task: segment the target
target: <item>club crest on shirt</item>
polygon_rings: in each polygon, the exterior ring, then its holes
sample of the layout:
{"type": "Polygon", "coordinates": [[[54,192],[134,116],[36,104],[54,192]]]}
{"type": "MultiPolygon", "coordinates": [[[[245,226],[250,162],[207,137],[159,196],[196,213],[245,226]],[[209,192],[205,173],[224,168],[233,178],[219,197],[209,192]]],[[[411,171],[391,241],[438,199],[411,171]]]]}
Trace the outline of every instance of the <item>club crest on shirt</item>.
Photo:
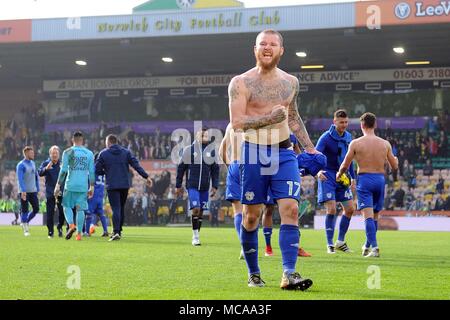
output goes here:
{"type": "Polygon", "coordinates": [[[329,198],[329,200],[332,196],[332,194],[331,193],[327,193],[327,198],[329,198]]]}
{"type": "Polygon", "coordinates": [[[247,201],[252,201],[254,198],[254,192],[248,191],[245,193],[245,197],[247,201]]]}

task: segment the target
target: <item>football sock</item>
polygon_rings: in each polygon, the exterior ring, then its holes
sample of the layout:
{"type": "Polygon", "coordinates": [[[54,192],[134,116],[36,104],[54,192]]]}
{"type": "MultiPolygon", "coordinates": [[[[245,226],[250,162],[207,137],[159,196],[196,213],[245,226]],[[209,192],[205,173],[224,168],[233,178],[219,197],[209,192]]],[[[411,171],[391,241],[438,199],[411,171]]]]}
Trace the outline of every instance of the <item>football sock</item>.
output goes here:
{"type": "Polygon", "coordinates": [[[335,215],[327,214],[325,220],[326,235],[327,239],[327,244],[330,246],[334,245],[333,244],[334,231],[335,223],[335,215]]]}
{"type": "Polygon", "coordinates": [[[247,231],[241,223],[241,228],[240,237],[246,263],[248,268],[249,274],[260,274],[260,270],[258,264],[258,227],[252,231],[247,231]]]}
{"type": "Polygon", "coordinates": [[[300,232],[297,225],[293,225],[283,224],[280,226],[279,239],[279,243],[280,249],[282,256],[283,272],[287,272],[290,273],[295,272],[295,268],[297,260],[298,251],[300,238],[300,232]]]}
{"type": "Polygon", "coordinates": [[[78,211],[77,212],[77,230],[80,234],[82,231],[85,220],[85,212],[84,210],[80,210],[78,211]]]}
{"type": "Polygon", "coordinates": [[[342,215],[339,227],[339,231],[338,240],[340,241],[344,241],[346,233],[347,233],[351,219],[344,215],[342,215]]]}
{"type": "Polygon", "coordinates": [[[376,233],[375,224],[373,218],[369,218],[365,220],[365,228],[366,234],[368,241],[372,247],[372,248],[376,248],[377,246],[376,233]]]}
{"type": "Polygon", "coordinates": [[[242,221],[242,213],[236,213],[234,217],[234,225],[239,238],[240,238],[240,234],[242,221]]]}
{"type": "Polygon", "coordinates": [[[270,227],[264,227],[263,230],[263,232],[265,239],[266,246],[271,246],[271,240],[272,232],[272,228],[270,227]]]}

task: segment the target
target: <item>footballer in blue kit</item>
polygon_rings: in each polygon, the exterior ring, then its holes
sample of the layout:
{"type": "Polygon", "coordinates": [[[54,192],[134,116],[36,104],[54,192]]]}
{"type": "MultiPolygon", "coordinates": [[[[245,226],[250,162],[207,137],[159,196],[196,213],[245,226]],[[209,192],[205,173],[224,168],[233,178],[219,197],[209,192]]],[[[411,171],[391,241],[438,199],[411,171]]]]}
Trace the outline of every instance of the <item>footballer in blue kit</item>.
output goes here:
{"type": "MultiPolygon", "coordinates": [[[[228,166],[227,170],[225,199],[232,203],[234,224],[239,241],[242,219],[242,203],[240,202],[241,192],[240,173],[239,169],[240,157],[240,146],[242,143],[242,135],[235,132],[230,124],[228,124],[223,138],[219,148],[219,154],[222,161],[224,163],[228,166]]],[[[241,247],[239,258],[240,260],[244,259],[242,248],[241,247]]]]}
{"type": "Polygon", "coordinates": [[[324,204],[326,211],[325,226],[327,245],[327,252],[332,255],[338,250],[347,253],[352,252],[345,241],[345,236],[349,227],[351,218],[354,212],[354,206],[352,190],[355,183],[355,175],[352,163],[350,165],[348,171],[352,181],[345,174],[342,179],[347,178],[346,183],[336,181],[336,174],[347,152],[350,143],[352,139],[351,134],[346,130],[349,122],[347,114],[345,110],[341,109],[335,112],[333,122],[329,130],[323,133],[316,144],[316,149],[327,157],[327,164],[324,170],[319,171],[317,175],[318,181],[318,204],[324,204]],[[337,212],[336,207],[337,203],[342,204],[343,212],[340,222],[337,243],[333,243],[335,226],[337,218],[337,212]]]}
{"type": "Polygon", "coordinates": [[[388,141],[376,136],[375,132],[376,124],[376,116],[371,113],[364,113],[360,119],[363,136],[355,140],[350,144],[349,149],[342,164],[336,176],[336,180],[339,180],[349,166],[354,158],[358,165],[358,173],[356,190],[358,197],[358,210],[360,210],[364,218],[365,223],[366,241],[362,248],[362,253],[364,257],[371,258],[380,258],[380,253],[377,240],[378,220],[380,211],[383,209],[385,189],[385,163],[387,162],[394,171],[398,170],[398,159],[394,156],[391,145],[388,141]]]}
{"type": "MultiPolygon", "coordinates": [[[[92,197],[88,201],[88,208],[86,217],[85,230],[88,235],[92,235],[95,231],[95,220],[97,216],[100,220],[102,225],[103,230],[102,237],[108,237],[109,234],[107,229],[108,225],[106,217],[104,213],[103,202],[105,194],[105,176],[96,174],[95,176],[94,193],[92,197]]],[[[98,157],[98,153],[94,155],[94,160],[96,161],[98,157]]]]}
{"type": "Polygon", "coordinates": [[[317,153],[298,112],[297,100],[299,91],[299,83],[297,78],[285,72],[277,67],[284,51],[282,34],[274,30],[263,30],[256,38],[254,50],[257,66],[231,79],[228,89],[229,99],[230,122],[234,130],[243,132],[245,142],[242,145],[240,168],[241,196],[240,200],[243,205],[243,213],[240,237],[248,272],[247,286],[252,287],[264,287],[266,283],[262,280],[258,260],[258,229],[262,208],[267,200],[268,190],[270,189],[279,209],[281,220],[279,239],[283,271],[280,284],[280,289],[293,290],[307,290],[313,283],[311,279],[301,277],[300,273],[296,271],[297,257],[300,235],[298,227],[298,205],[300,189],[300,177],[296,157],[289,139],[290,130],[296,135],[306,152],[313,154],[317,153]]]}
{"type": "MultiPolygon", "coordinates": [[[[264,254],[268,257],[273,256],[273,251],[271,243],[271,239],[273,230],[273,212],[275,208],[276,203],[273,198],[272,192],[269,187],[267,199],[263,210],[262,221],[263,229],[263,233],[265,240],[266,245],[264,254]]],[[[299,156],[301,153],[300,145],[295,135],[291,133],[289,139],[292,145],[293,150],[297,155],[298,164],[298,168],[300,171],[300,175],[304,177],[304,168],[305,162],[300,160],[299,156]]],[[[309,257],[313,256],[299,245],[298,252],[298,257],[309,257]]],[[[305,165],[310,166],[312,163],[308,163],[305,165]]],[[[303,153],[303,156],[308,155],[307,153],[303,153]]],[[[323,155],[317,154],[323,157],[323,155]]],[[[324,169],[321,166],[320,169],[324,169]]],[[[326,165],[326,158],[325,163],[326,165]]],[[[299,196],[300,199],[300,193],[299,196]]]]}
{"type": "Polygon", "coordinates": [[[24,236],[30,236],[29,227],[29,223],[36,215],[39,211],[39,202],[38,198],[39,186],[39,179],[34,160],[34,149],[27,145],[23,150],[24,159],[17,164],[16,171],[18,186],[21,215],[21,220],[24,236]],[[28,211],[28,203],[30,203],[32,207],[32,211],[28,211]]]}
{"type": "Polygon", "coordinates": [[[177,196],[181,196],[183,192],[182,185],[183,179],[186,174],[186,188],[188,192],[189,202],[189,209],[193,211],[191,219],[193,232],[192,243],[193,246],[200,246],[201,244],[199,235],[201,228],[203,217],[203,212],[208,210],[209,193],[213,197],[216,193],[218,187],[219,175],[219,166],[216,160],[217,156],[215,150],[210,150],[210,142],[208,130],[205,126],[196,132],[196,139],[192,144],[184,148],[177,168],[176,183],[176,192],[177,196]]]}

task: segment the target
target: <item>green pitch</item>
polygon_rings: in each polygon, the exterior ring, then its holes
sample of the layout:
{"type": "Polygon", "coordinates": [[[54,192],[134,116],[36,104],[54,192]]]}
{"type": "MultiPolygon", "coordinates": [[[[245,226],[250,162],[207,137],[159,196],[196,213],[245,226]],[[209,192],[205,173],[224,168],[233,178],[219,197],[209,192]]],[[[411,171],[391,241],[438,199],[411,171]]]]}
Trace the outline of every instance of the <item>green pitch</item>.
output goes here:
{"type": "Polygon", "coordinates": [[[359,231],[350,231],[347,236],[349,247],[356,251],[352,254],[338,253],[330,257],[326,252],[324,231],[302,230],[301,245],[313,254],[313,258],[299,258],[298,268],[302,276],[312,278],[315,284],[306,292],[287,292],[278,288],[281,275],[281,257],[278,245],[278,229],[274,230],[273,239],[274,257],[263,257],[264,239],[260,231],[260,265],[263,278],[266,282],[266,288],[248,288],[245,262],[238,259],[240,249],[235,231],[231,228],[203,228],[201,232],[202,247],[191,247],[191,230],[187,228],[148,228],[125,227],[123,240],[109,243],[97,233],[81,242],[56,238],[47,240],[45,227],[31,227],[31,237],[25,239],[19,227],[0,227],[0,299],[238,299],[450,299],[450,233],[380,231],[378,235],[381,258],[368,260],[361,256],[360,250],[365,234],[359,231]],[[80,289],[68,289],[67,283],[73,287],[75,273],[68,273],[68,267],[70,272],[79,268],[80,289]],[[377,266],[381,276],[378,289],[368,289],[377,285],[373,268],[367,268],[372,265],[377,266]]]}

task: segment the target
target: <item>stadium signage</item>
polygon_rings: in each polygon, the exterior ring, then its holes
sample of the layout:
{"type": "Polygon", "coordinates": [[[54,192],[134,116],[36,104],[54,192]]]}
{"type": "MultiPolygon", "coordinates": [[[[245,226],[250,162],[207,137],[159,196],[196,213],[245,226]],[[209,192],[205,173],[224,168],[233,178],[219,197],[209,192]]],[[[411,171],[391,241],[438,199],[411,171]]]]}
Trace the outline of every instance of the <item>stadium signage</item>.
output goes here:
{"type": "Polygon", "coordinates": [[[439,5],[434,6],[432,5],[426,6],[425,7],[423,2],[417,2],[416,5],[416,16],[418,17],[433,16],[449,15],[450,13],[450,1],[440,1],[439,5]]]}
{"type": "MultiPolygon", "coordinates": [[[[43,88],[44,92],[100,90],[112,90],[166,88],[227,87],[234,74],[219,74],[217,75],[206,75],[155,77],[115,78],[91,79],[49,80],[43,81],[43,88]]],[[[448,68],[427,68],[405,69],[366,70],[344,71],[314,72],[297,72],[292,74],[296,76],[302,84],[342,83],[363,82],[382,82],[411,81],[439,80],[450,79],[450,67],[448,68]]]]}
{"type": "Polygon", "coordinates": [[[134,19],[131,19],[129,23],[111,24],[106,23],[102,23],[98,24],[98,32],[102,33],[103,32],[107,32],[128,31],[140,31],[145,32],[148,30],[149,26],[148,22],[146,17],[142,17],[141,21],[136,23],[134,19]]]}
{"type": "MultiPolygon", "coordinates": [[[[201,18],[195,17],[188,20],[180,20],[171,18],[155,19],[152,23],[154,30],[161,31],[177,32],[182,31],[183,28],[188,28],[192,30],[196,29],[223,28],[238,28],[243,26],[243,12],[239,11],[227,15],[223,13],[216,14],[201,18]]],[[[138,32],[147,33],[150,29],[150,20],[145,16],[138,20],[135,17],[126,22],[115,23],[103,22],[97,24],[97,33],[138,32]]],[[[273,26],[278,25],[281,21],[281,17],[279,11],[276,11],[269,15],[265,10],[260,10],[257,14],[251,15],[248,19],[247,24],[250,26],[273,26]]]]}
{"type": "Polygon", "coordinates": [[[178,77],[174,76],[164,77],[149,77],[125,78],[84,79],[56,80],[43,81],[43,90],[48,92],[63,91],[107,90],[134,89],[168,88],[208,87],[220,87],[227,86],[233,76],[234,75],[200,75],[196,76],[184,76],[178,77]]]}
{"type": "Polygon", "coordinates": [[[418,68],[414,69],[396,69],[374,70],[341,71],[317,72],[307,72],[295,73],[301,84],[339,83],[348,82],[371,82],[378,81],[382,82],[403,81],[412,81],[433,80],[450,79],[450,68],[418,68]]]}
{"type": "MultiPolygon", "coordinates": [[[[298,6],[258,8],[244,8],[240,7],[226,8],[215,8],[187,10],[142,11],[131,15],[102,16],[96,17],[41,19],[32,20],[32,41],[43,41],[126,38],[140,37],[181,36],[207,34],[227,34],[251,32],[256,33],[263,28],[275,28],[280,31],[326,29],[354,27],[354,3],[349,3],[341,4],[298,6]]],[[[211,0],[210,4],[217,3],[211,0]]],[[[177,5],[172,2],[173,8],[177,5]]]]}
{"type": "Polygon", "coordinates": [[[31,41],[31,20],[18,20],[8,21],[0,21],[0,43],[11,42],[27,42],[31,41]]]}
{"type": "Polygon", "coordinates": [[[419,24],[442,23],[450,22],[450,0],[423,0],[419,1],[415,0],[383,0],[379,1],[367,1],[355,3],[355,12],[356,16],[355,21],[356,26],[366,26],[373,16],[373,12],[380,12],[381,25],[398,25],[419,24]]]}

